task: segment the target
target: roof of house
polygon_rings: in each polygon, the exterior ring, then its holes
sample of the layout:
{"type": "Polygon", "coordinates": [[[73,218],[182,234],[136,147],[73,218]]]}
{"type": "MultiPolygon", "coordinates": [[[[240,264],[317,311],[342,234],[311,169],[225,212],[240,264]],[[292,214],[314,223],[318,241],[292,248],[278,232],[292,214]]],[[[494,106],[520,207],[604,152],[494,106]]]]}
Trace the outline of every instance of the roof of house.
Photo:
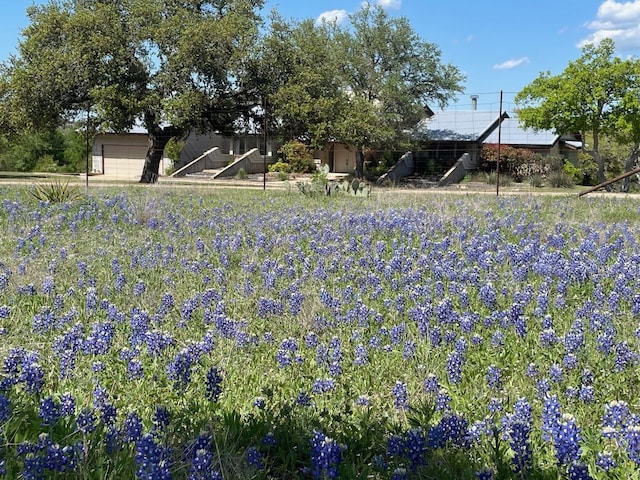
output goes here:
{"type": "Polygon", "coordinates": [[[492,111],[470,110],[454,110],[450,111],[440,111],[434,114],[432,117],[423,119],[416,127],[418,132],[426,137],[427,140],[440,141],[476,141],[484,136],[494,127],[498,120],[499,116],[498,112],[492,111]]]}
{"type": "MultiPolygon", "coordinates": [[[[521,126],[518,117],[514,118],[506,118],[502,120],[500,128],[500,143],[506,145],[516,145],[523,146],[527,145],[552,146],[559,140],[560,136],[552,131],[548,130],[536,130],[529,128],[525,128],[521,126]]],[[[498,130],[496,127],[482,143],[498,144],[498,130]]]]}

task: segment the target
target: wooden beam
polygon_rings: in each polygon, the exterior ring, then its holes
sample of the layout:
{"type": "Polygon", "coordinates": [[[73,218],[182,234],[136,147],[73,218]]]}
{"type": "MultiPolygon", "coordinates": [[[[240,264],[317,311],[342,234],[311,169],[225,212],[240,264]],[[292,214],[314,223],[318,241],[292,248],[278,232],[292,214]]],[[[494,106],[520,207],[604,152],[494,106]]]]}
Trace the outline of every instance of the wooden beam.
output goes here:
{"type": "Polygon", "coordinates": [[[614,178],[601,183],[591,188],[580,193],[578,196],[583,196],[587,194],[609,185],[613,183],[628,177],[634,174],[640,173],[640,167],[620,175],[614,178]]]}

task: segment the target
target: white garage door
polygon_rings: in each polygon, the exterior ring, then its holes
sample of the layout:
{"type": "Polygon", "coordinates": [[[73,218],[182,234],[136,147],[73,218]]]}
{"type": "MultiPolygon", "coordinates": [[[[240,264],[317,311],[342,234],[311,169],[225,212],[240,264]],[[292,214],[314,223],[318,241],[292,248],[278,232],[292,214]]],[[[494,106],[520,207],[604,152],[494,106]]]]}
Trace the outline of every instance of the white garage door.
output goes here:
{"type": "Polygon", "coordinates": [[[127,145],[104,145],[104,175],[125,178],[138,178],[141,176],[147,151],[147,146],[127,145]]]}

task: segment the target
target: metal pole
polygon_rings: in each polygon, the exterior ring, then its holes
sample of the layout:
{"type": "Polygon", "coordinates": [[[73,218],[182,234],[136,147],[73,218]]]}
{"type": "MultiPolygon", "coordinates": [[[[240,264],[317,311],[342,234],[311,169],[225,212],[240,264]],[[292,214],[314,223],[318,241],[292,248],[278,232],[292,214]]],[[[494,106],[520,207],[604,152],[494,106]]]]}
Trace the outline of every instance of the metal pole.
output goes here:
{"type": "Polygon", "coordinates": [[[499,110],[498,129],[498,146],[497,155],[496,178],[496,196],[499,196],[500,172],[501,143],[501,128],[502,114],[503,96],[503,92],[501,89],[500,94],[499,110]]]}
{"type": "Polygon", "coordinates": [[[90,107],[88,104],[86,111],[85,139],[86,141],[85,149],[86,149],[86,175],[85,186],[86,192],[88,195],[89,183],[89,153],[90,155],[89,146],[89,131],[90,111],[90,107]]]}
{"type": "Polygon", "coordinates": [[[263,125],[264,131],[264,144],[263,167],[263,191],[266,191],[266,186],[267,162],[266,158],[267,154],[267,106],[266,97],[263,97],[263,105],[264,127],[263,125]]]}

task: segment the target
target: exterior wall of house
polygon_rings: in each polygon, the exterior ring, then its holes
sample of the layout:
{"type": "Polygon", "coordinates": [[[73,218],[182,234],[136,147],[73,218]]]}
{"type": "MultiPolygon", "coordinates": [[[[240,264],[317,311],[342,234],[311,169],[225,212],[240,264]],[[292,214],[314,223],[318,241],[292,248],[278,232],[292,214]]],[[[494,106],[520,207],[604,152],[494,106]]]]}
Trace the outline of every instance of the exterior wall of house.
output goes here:
{"type": "MultiPolygon", "coordinates": [[[[146,134],[100,134],[95,137],[92,149],[92,172],[124,179],[135,179],[141,176],[148,147],[148,139],[146,134]]],[[[164,175],[166,169],[170,164],[169,159],[163,158],[159,168],[159,174],[164,175]]]]}
{"type": "Polygon", "coordinates": [[[331,172],[334,173],[354,173],[356,164],[356,153],[355,149],[349,149],[347,145],[338,143],[329,143],[322,149],[313,153],[316,160],[319,160],[319,163],[328,165],[331,172]]]}

